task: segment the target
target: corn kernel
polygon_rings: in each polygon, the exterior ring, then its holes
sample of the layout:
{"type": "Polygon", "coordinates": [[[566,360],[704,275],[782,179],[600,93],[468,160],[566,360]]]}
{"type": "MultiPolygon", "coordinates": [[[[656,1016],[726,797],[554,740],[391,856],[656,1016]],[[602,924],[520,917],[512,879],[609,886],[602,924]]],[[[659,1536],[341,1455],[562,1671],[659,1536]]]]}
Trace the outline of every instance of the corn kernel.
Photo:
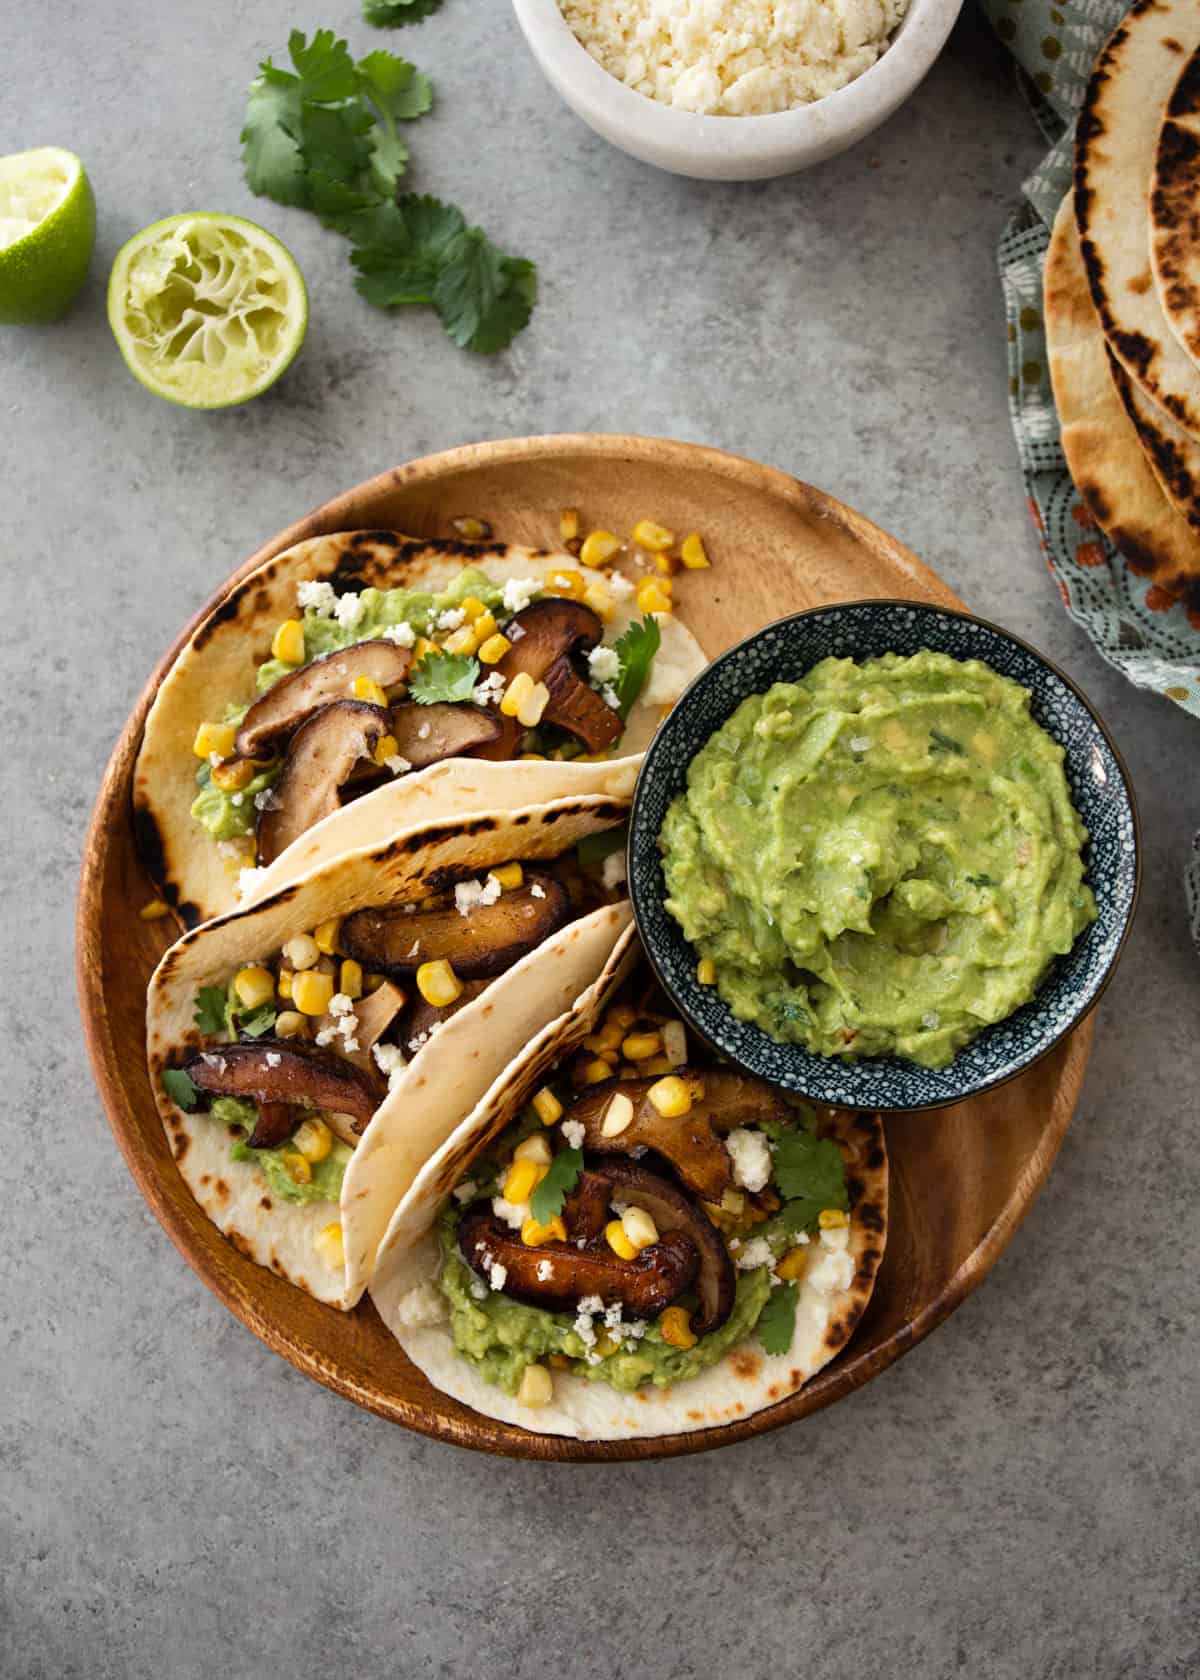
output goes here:
{"type": "Polygon", "coordinates": [[[673,611],[673,604],[666,587],[671,580],[651,575],[640,579],[636,588],[636,597],[639,610],[644,613],[669,613],[673,611]]]}
{"type": "Polygon", "coordinates": [[[630,1241],[620,1219],[613,1219],[606,1224],[604,1234],[611,1249],[622,1259],[629,1260],[635,1259],[638,1251],[630,1241]]]}
{"type": "Polygon", "coordinates": [[[642,1068],[632,1063],[622,1062],[617,1070],[617,1079],[624,1081],[638,1078],[642,1076],[642,1068]]]}
{"type": "Polygon", "coordinates": [[[662,1051],[662,1041],[660,1033],[643,1031],[628,1035],[622,1042],[621,1051],[628,1061],[637,1062],[655,1056],[662,1051]]]}
{"type": "Polygon", "coordinates": [[[597,1057],[586,1062],[580,1071],[580,1083],[586,1086],[606,1081],[612,1077],[613,1071],[611,1064],[604,1060],[597,1057]]]}
{"type": "Polygon", "coordinates": [[[333,918],[320,923],[314,930],[312,936],[320,953],[326,955],[331,955],[335,954],[341,919],[333,918]]]}
{"type": "Polygon", "coordinates": [[[844,1228],[849,1225],[849,1216],[844,1210],[830,1208],[825,1208],[819,1213],[818,1224],[821,1229],[833,1229],[844,1228]]]}
{"type": "Polygon", "coordinates": [[[676,1348],[685,1350],[695,1346],[698,1339],[691,1328],[688,1314],[684,1308],[675,1306],[666,1308],[659,1316],[657,1322],[664,1341],[676,1348]]]}
{"type": "Polygon", "coordinates": [[[564,567],[551,567],[544,573],[544,592],[552,596],[582,600],[585,586],[583,575],[577,569],[564,567]]]}
{"type": "Polygon", "coordinates": [[[566,1242],[565,1224],[560,1215],[554,1215],[548,1224],[540,1224],[531,1214],[523,1220],[521,1227],[521,1238],[523,1245],[532,1247],[541,1246],[553,1240],[566,1242]]]}
{"type": "Polygon", "coordinates": [[[509,683],[500,702],[500,710],[503,715],[513,718],[517,717],[519,708],[532,692],[534,687],[534,681],[527,671],[517,673],[509,683]]]}
{"type": "Polygon", "coordinates": [[[361,965],[355,959],[344,959],[340,965],[339,991],[354,1002],[363,996],[363,973],[361,965]]]}
{"type": "Polygon", "coordinates": [[[457,535],[468,541],[483,541],[492,536],[492,527],[488,521],[472,516],[457,516],[450,521],[452,528],[457,535]]]}
{"type": "Polygon", "coordinates": [[[314,1246],[320,1256],[331,1269],[336,1270],[343,1268],[345,1263],[343,1235],[341,1223],[335,1221],[321,1229],[314,1239],[314,1246]]]}
{"type": "Polygon", "coordinates": [[[529,692],[519,703],[516,714],[517,721],[528,729],[534,727],[540,722],[550,698],[548,687],[539,682],[534,684],[529,692]]]}
{"type": "Polygon", "coordinates": [[[548,1369],[542,1365],[533,1363],[526,1366],[521,1378],[517,1393],[517,1401],[528,1408],[540,1408],[550,1403],[553,1398],[553,1379],[548,1369]]]}
{"type": "Polygon", "coordinates": [[[236,728],[233,724],[222,724],[202,723],[198,729],[193,744],[193,751],[196,756],[209,762],[214,754],[220,758],[228,758],[234,755],[236,728]]]}
{"type": "Polygon", "coordinates": [[[505,1200],[517,1206],[526,1203],[539,1182],[548,1169],[543,1163],[528,1159],[514,1160],[506,1176],[502,1193],[505,1200]]]}
{"type": "Polygon", "coordinates": [[[212,783],[223,791],[232,793],[244,791],[254,777],[255,767],[251,760],[235,758],[212,767],[211,775],[212,783]]]}
{"type": "Polygon", "coordinates": [[[683,566],[689,570],[709,568],[711,564],[706,552],[701,535],[697,532],[693,532],[684,538],[680,550],[680,556],[683,566]]]}
{"type": "Polygon", "coordinates": [[[665,1055],[657,1055],[638,1064],[638,1072],[640,1076],[656,1078],[672,1074],[674,1070],[673,1064],[669,1061],[665,1055]]]}
{"type": "Polygon", "coordinates": [[[477,641],[480,645],[496,633],[498,628],[495,616],[490,610],[486,610],[483,614],[473,621],[473,626],[477,641]]]}
{"type": "Polygon", "coordinates": [[[489,871],[489,878],[497,882],[502,891],[509,891],[519,887],[523,884],[523,868],[519,862],[511,862],[489,871]]]}
{"type": "Polygon", "coordinates": [[[502,633],[496,632],[483,641],[478,649],[478,657],[482,664],[489,665],[497,664],[511,648],[512,642],[502,633]]]}
{"type": "Polygon", "coordinates": [[[334,987],[333,976],[310,969],[295,974],[293,980],[293,999],[299,1011],[308,1016],[318,1016],[325,1013],[333,996],[334,987]]]}
{"type": "Polygon", "coordinates": [[[283,1038],[289,1038],[307,1036],[307,1023],[305,1017],[297,1011],[290,1010],[281,1012],[277,1016],[274,1029],[276,1037],[283,1038]]]}
{"type": "Polygon", "coordinates": [[[373,762],[382,769],[387,767],[389,759],[399,756],[399,744],[395,736],[389,733],[379,739],[373,754],[373,762]]]}
{"type": "Polygon", "coordinates": [[[632,1006],[626,1003],[619,1003],[612,1006],[608,1012],[606,1019],[606,1025],[618,1028],[618,1043],[620,1037],[624,1035],[625,1031],[634,1024],[638,1017],[637,1012],[632,1006]]]}
{"type": "Polygon", "coordinates": [[[295,666],[303,664],[305,657],[305,634],[302,622],[295,619],[289,619],[280,624],[274,635],[271,646],[272,657],[281,662],[295,666]]]}
{"type": "Polygon", "coordinates": [[[288,1000],[292,999],[292,992],[294,975],[292,971],[285,967],[281,967],[278,974],[276,987],[278,995],[281,999],[288,1000]]]}
{"type": "Polygon", "coordinates": [[[383,708],[387,706],[387,697],[384,690],[376,680],[364,675],[360,675],[354,678],[352,686],[353,698],[383,708]]]}
{"type": "Polygon", "coordinates": [[[464,624],[445,638],[444,647],[446,652],[459,655],[471,655],[475,653],[479,640],[475,626],[471,624],[464,624]]]}
{"type": "Polygon", "coordinates": [[[464,613],[466,622],[475,623],[488,614],[489,610],[482,601],[472,596],[466,598],[460,603],[461,609],[464,613]]]}
{"type": "Polygon", "coordinates": [[[632,1121],[634,1112],[633,1104],[629,1096],[622,1092],[616,1092],[610,1101],[601,1124],[601,1135],[606,1138],[614,1137],[625,1131],[632,1121]]]}
{"type": "Polygon", "coordinates": [[[741,1217],[745,1210],[745,1196],[742,1191],[728,1188],[722,1194],[720,1206],[726,1212],[736,1217],[741,1217]]]}
{"type": "Polygon", "coordinates": [[[584,588],[583,601],[605,622],[610,621],[615,614],[615,599],[612,591],[601,578],[588,579],[584,588]]]}
{"type": "Polygon", "coordinates": [[[520,761],[528,761],[547,762],[547,755],[533,752],[524,752],[518,755],[520,761]]]}
{"type": "Polygon", "coordinates": [[[140,918],[144,921],[151,921],[159,919],[169,914],[170,907],[163,899],[153,899],[142,906],[138,913],[140,918]]]}
{"type": "Polygon", "coordinates": [[[653,553],[663,552],[671,548],[675,541],[675,533],[652,521],[643,519],[636,524],[633,531],[633,541],[641,548],[653,553]]]}
{"type": "Polygon", "coordinates": [[[693,1105],[692,1093],[687,1083],[675,1075],[668,1075],[651,1086],[647,1094],[650,1101],[660,1114],[668,1118],[680,1117],[689,1113],[693,1105]]]}
{"type": "Polygon", "coordinates": [[[423,636],[418,636],[415,641],[412,652],[414,665],[418,663],[431,653],[440,652],[441,648],[436,642],[423,636]]]}
{"type": "Polygon", "coordinates": [[[682,1022],[670,1019],[662,1028],[663,1053],[672,1066],[680,1066],[686,1062],[688,1054],[686,1032],[682,1022]]]}
{"type": "Polygon", "coordinates": [[[311,1164],[319,1162],[328,1156],[332,1148],[333,1134],[329,1127],[321,1120],[314,1116],[308,1116],[301,1122],[292,1139],[293,1147],[311,1164]]]}
{"type": "Polygon", "coordinates": [[[583,542],[579,557],[583,565],[594,568],[600,567],[610,562],[619,552],[622,546],[620,540],[612,533],[602,529],[591,531],[583,542]]]}
{"type": "Polygon", "coordinates": [[[621,1221],[627,1239],[637,1252],[657,1242],[659,1234],[653,1218],[645,1209],[632,1205],[623,1213],[621,1221]]]}
{"type": "Polygon", "coordinates": [[[312,1175],[309,1163],[303,1154],[293,1151],[283,1153],[283,1164],[286,1171],[293,1182],[299,1185],[310,1184],[312,1175]]]}
{"type": "Polygon", "coordinates": [[[549,1087],[544,1087],[536,1093],[532,1100],[532,1106],[544,1126],[551,1126],[559,1120],[564,1112],[562,1104],[549,1087]]]}
{"type": "Polygon", "coordinates": [[[552,1154],[549,1142],[543,1131],[527,1136],[514,1150],[514,1160],[529,1160],[541,1165],[549,1166],[552,1158],[552,1154]]]}
{"type": "Polygon", "coordinates": [[[560,538],[564,543],[572,541],[578,537],[580,526],[580,518],[578,510],[573,508],[565,508],[560,515],[560,538]]]}
{"type": "Polygon", "coordinates": [[[597,1337],[591,1351],[602,1358],[607,1357],[616,1352],[620,1347],[620,1339],[610,1331],[605,1330],[597,1337]]]}
{"type": "Polygon", "coordinates": [[[661,553],[655,556],[655,570],[660,576],[671,577],[679,570],[680,563],[676,557],[665,553],[661,553]]]}
{"type": "Polygon", "coordinates": [[[803,1276],[807,1268],[809,1255],[808,1249],[802,1246],[797,1246],[790,1249],[780,1258],[775,1267],[775,1274],[786,1281],[795,1281],[803,1276]]]}
{"type": "Polygon", "coordinates": [[[435,1007],[444,1007],[455,1001],[462,993],[463,988],[449,961],[444,959],[422,963],[417,969],[416,978],[417,987],[425,1001],[435,1007]]]}
{"type": "Polygon", "coordinates": [[[697,964],[696,978],[698,983],[703,986],[712,986],[716,980],[716,973],[715,962],[710,957],[703,957],[697,964]]]}
{"type": "Polygon", "coordinates": [[[264,967],[256,965],[244,968],[235,975],[234,989],[241,1004],[248,1009],[257,1008],[274,1000],[275,992],[275,979],[272,973],[264,967]]]}
{"type": "Polygon", "coordinates": [[[582,1040],[584,1048],[605,1059],[613,1059],[620,1046],[623,1033],[621,1027],[610,1023],[605,1025],[599,1033],[589,1035],[582,1040]]]}
{"type": "Polygon", "coordinates": [[[312,968],[318,961],[322,952],[315,939],[310,934],[299,934],[283,945],[283,955],[294,970],[306,970],[312,968]]]}

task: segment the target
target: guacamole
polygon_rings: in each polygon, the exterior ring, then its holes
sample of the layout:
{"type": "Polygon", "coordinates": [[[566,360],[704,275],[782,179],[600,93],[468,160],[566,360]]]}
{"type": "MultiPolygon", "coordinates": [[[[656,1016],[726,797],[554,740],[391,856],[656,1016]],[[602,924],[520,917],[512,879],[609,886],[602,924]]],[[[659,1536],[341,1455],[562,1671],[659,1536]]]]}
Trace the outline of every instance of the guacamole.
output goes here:
{"type": "Polygon", "coordinates": [[[245,1140],[252,1134],[257,1120],[256,1104],[235,1098],[221,1097],[213,1100],[210,1110],[211,1117],[224,1126],[240,1126],[245,1134],[242,1139],[233,1141],[230,1152],[232,1160],[256,1163],[262,1171],[272,1192],[282,1200],[295,1203],[339,1200],[343,1178],[351,1157],[351,1150],[344,1142],[335,1139],[329,1153],[322,1160],[311,1165],[311,1180],[305,1183],[297,1183],[289,1173],[284,1157],[289,1151],[290,1143],[274,1148],[251,1148],[245,1140]]]}
{"type": "Polygon", "coordinates": [[[827,657],[798,683],[780,683],[744,701],[689,765],[686,791],[671,804],[660,835],[668,908],[701,957],[712,960],[718,992],[737,1017],[818,1054],[848,1058],[893,1054],[932,1068],[944,1067],[985,1025],[1002,1020],[1032,997],[1054,958],[1066,953],[1097,913],[1080,855],[1087,833],[1071,802],[1060,748],[1030,716],[1030,692],[981,663],[925,650],[910,656],[888,654],[863,663],[827,657]]]}

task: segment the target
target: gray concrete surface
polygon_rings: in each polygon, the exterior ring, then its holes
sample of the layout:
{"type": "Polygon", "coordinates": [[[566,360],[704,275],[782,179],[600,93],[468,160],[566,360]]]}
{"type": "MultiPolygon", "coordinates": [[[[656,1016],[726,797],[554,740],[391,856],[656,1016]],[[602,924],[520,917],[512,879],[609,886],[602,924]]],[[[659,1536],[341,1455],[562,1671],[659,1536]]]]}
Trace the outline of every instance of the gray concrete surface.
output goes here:
{"type": "Polygon", "coordinates": [[[386,319],[355,299],[340,242],[303,215],[253,200],[241,181],[236,141],[245,83],[294,22],[348,29],[359,52],[379,43],[350,7],[39,5],[0,0],[0,153],[53,141],[85,156],[100,200],[100,242],[89,288],[62,326],[0,334],[0,527],[6,592],[3,916],[8,1008],[0,1380],[0,1672],[6,1680],[295,1675],[810,1676],[1182,1677],[1200,1672],[1197,1569],[1197,966],[1184,932],[1179,873],[1200,809],[1195,722],[1122,684],[1065,618],[1033,544],[1008,429],[995,237],[1038,141],[1002,63],[974,21],[964,26],[916,99],[871,141],[808,178],[744,187],[688,184],[634,165],[593,138],[546,91],[502,0],[448,0],[440,17],[391,39],[436,75],[441,107],[414,136],[416,186],[448,195],[542,267],[542,305],[513,353],[488,362],[458,354],[427,319],[386,319]],[[389,463],[471,438],[577,428],[630,430],[717,443],[790,469],[859,506],[925,555],[983,612],[1038,641],[1095,696],[1128,755],[1146,818],[1146,890],[1139,926],[1104,1007],[1085,1095],[1055,1174],[993,1278],[936,1336],[850,1402],[789,1431],[708,1458],[636,1469],[559,1469],[495,1463],[406,1436],[297,1376],[230,1317],[182,1264],[137,1194],[106,1129],[80,1040],[71,976],[73,899],[83,829],[105,758],[145,674],[180,622],[245,553],[299,512],[389,463]],[[313,321],[303,358],[275,393],[245,410],[206,418],[157,403],[125,374],[104,322],[104,278],[121,242],[156,216],[202,206],[252,214],[285,236],[309,278],[313,321]]]}

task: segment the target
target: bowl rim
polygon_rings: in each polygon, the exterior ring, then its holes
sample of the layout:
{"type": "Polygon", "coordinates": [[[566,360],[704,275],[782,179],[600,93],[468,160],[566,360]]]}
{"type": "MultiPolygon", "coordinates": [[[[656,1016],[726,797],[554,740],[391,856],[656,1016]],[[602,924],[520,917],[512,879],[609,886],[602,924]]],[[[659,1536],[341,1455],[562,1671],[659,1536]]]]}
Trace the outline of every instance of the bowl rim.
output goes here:
{"type": "Polygon", "coordinates": [[[846,147],[892,113],[916,89],[939,55],[962,8],[963,0],[912,0],[883,53],[865,70],[843,86],[807,104],[776,112],[741,116],[700,114],[663,104],[627,86],[600,65],[570,28],[557,0],[512,0],[518,22],[536,61],[551,82],[584,120],[605,137],[624,132],[634,144],[660,146],[699,161],[720,159],[759,166],[812,148],[826,156],[846,147]]]}
{"type": "MultiPolygon", "coordinates": [[[[839,1098],[834,1106],[895,1115],[940,1111],[997,1089],[1019,1077],[1049,1053],[1094,1012],[1115,974],[1136,918],[1143,878],[1143,846],[1140,813],[1129,769],[1106,723],[1082,689],[1060,666],[1019,635],[968,610],[893,597],[866,597],[856,600],[825,604],[771,621],[718,655],[690,682],[671,709],[677,713],[722,666],[735,660],[764,634],[779,627],[853,608],[891,608],[971,622],[1019,648],[1058,679],[1081,705],[1107,745],[1119,773],[1132,824],[1134,880],[1120,935],[1092,996],[1085,1006],[1072,1008],[1061,1027],[1034,1052],[1019,1059],[1008,1071],[963,1086],[952,1095],[921,1103],[887,1102],[878,1090],[870,1092],[870,1101],[857,1104],[839,1098]]],[[[626,857],[629,893],[639,939],[657,980],[692,1029],[708,1046],[757,1077],[763,1077],[726,1045],[716,1042],[696,1017],[687,1000],[668,975],[646,931],[645,919],[652,896],[649,877],[634,866],[657,746],[661,753],[664,736],[661,731],[647,749],[631,801],[626,857]]],[[[796,1087],[795,1095],[823,1106],[830,1101],[825,1095],[810,1094],[796,1087]]]]}

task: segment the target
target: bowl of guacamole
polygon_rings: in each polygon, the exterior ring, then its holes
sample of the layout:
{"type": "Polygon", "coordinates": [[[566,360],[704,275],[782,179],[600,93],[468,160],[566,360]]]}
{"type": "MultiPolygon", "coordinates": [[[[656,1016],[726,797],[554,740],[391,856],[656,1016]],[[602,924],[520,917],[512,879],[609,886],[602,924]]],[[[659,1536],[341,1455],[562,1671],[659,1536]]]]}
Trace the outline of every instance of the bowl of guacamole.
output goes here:
{"type": "Polygon", "coordinates": [[[824,1103],[889,1110],[944,1106],[1005,1081],[1045,1053],[1091,1009],[1110,976],[1132,920],[1141,876],[1136,806],[1126,770],[1104,724],[1071,681],[1018,637],[970,615],[910,602],[869,600],[818,609],[771,624],[712,663],[678,702],[647,753],[635,794],[629,844],[630,891],[642,939],[662,983],[693,1026],[714,1048],[756,1075],[824,1103]]]}

